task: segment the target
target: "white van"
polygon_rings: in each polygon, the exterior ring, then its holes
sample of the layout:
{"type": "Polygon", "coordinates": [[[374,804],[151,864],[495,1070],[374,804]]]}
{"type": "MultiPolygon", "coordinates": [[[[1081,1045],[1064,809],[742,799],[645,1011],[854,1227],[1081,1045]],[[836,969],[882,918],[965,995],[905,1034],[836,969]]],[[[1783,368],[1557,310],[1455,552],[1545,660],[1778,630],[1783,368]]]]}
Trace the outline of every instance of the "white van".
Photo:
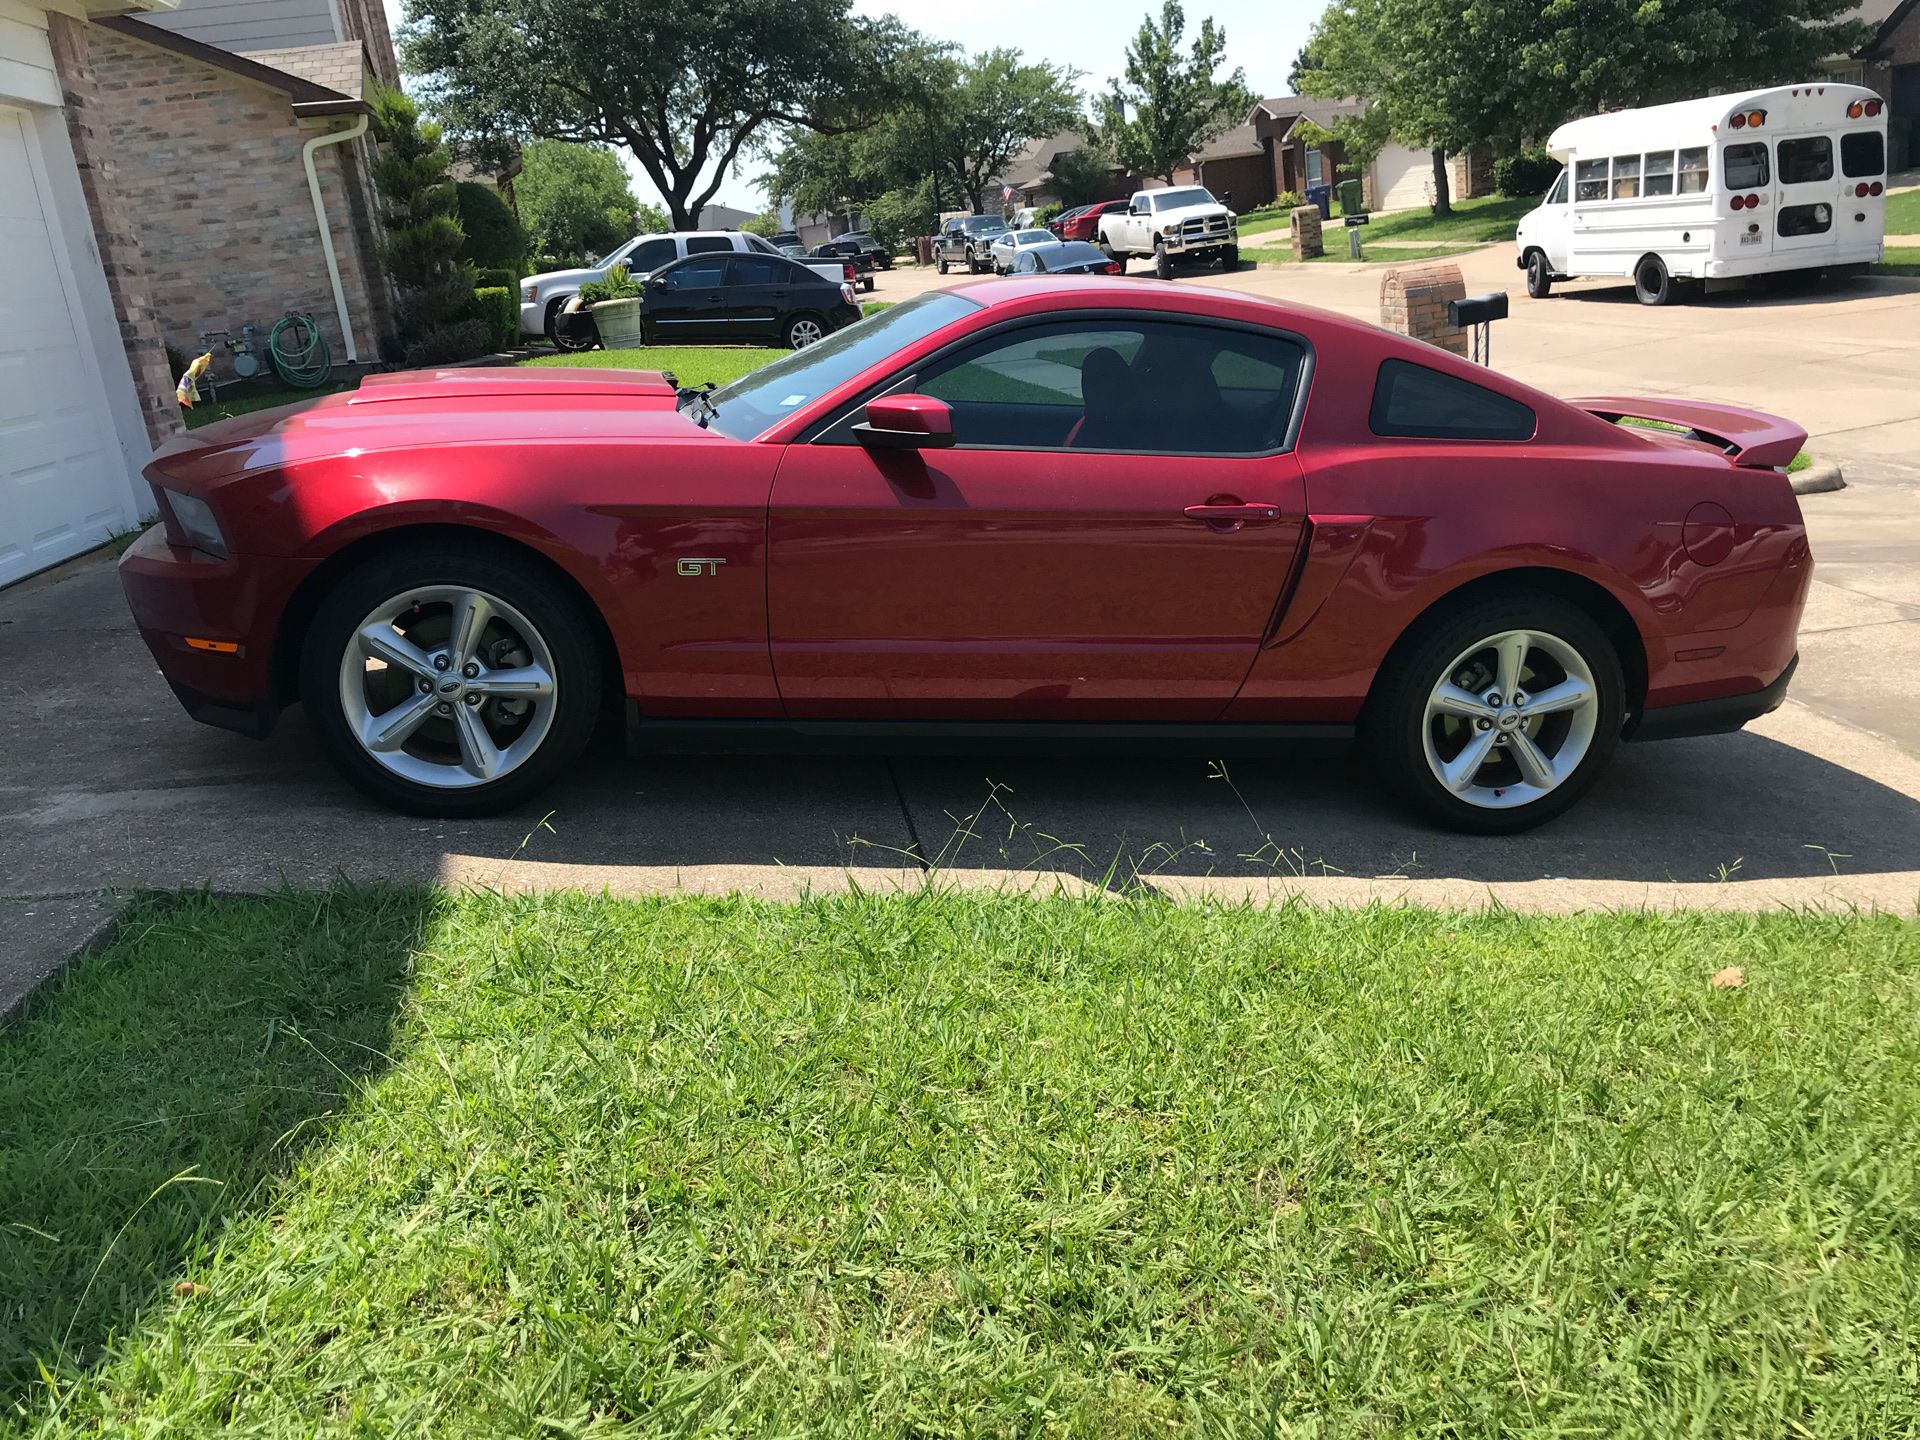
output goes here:
{"type": "Polygon", "coordinates": [[[1663,305],[1697,282],[1870,263],[1883,258],[1888,113],[1880,96],[1856,85],[1814,84],[1775,87],[1589,117],[1564,124],[1551,135],[1547,149],[1566,166],[1540,206],[1521,221],[1515,240],[1530,296],[1545,299],[1554,280],[1588,276],[1631,276],[1642,304],[1663,305]]]}

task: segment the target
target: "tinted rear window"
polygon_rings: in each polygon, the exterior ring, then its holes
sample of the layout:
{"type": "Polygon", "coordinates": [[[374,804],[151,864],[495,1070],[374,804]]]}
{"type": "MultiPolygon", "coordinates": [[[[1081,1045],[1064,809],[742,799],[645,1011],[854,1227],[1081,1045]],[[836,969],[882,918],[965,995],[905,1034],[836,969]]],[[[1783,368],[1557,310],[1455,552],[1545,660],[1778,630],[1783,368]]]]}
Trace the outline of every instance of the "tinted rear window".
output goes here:
{"type": "Polygon", "coordinates": [[[1530,407],[1465,380],[1406,361],[1388,359],[1380,368],[1370,414],[1370,427],[1375,435],[1387,437],[1514,441],[1530,439],[1538,423],[1530,407]]]}
{"type": "Polygon", "coordinates": [[[1881,176],[1885,169],[1885,150],[1884,137],[1877,131],[1849,133],[1843,136],[1841,142],[1841,156],[1844,175],[1851,178],[1881,176]]]}

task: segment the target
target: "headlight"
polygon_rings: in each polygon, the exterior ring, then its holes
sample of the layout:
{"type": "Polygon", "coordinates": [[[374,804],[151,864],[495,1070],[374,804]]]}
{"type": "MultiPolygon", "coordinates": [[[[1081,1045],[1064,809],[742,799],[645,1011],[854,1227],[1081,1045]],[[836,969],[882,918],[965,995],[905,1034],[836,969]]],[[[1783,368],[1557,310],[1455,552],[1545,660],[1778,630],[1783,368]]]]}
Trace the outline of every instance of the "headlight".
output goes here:
{"type": "Polygon", "coordinates": [[[538,286],[534,282],[528,281],[522,283],[522,293],[523,303],[532,303],[538,300],[538,286]]]}
{"type": "Polygon", "coordinates": [[[163,488],[161,496],[181,532],[192,547],[216,558],[228,558],[229,550],[213,513],[205,501],[198,497],[163,488]]]}
{"type": "Polygon", "coordinates": [[[1179,221],[1166,224],[1162,226],[1162,233],[1166,235],[1173,235],[1179,233],[1180,227],[1179,221]]]}

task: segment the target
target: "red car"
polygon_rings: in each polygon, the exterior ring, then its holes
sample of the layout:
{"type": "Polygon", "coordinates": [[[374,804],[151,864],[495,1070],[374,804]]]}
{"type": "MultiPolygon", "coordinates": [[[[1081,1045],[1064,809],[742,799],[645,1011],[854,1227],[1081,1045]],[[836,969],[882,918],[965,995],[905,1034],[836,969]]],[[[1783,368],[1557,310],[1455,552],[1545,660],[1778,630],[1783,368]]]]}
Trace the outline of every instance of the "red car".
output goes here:
{"type": "Polygon", "coordinates": [[[1126,210],[1129,202],[1125,198],[1092,204],[1064,213],[1049,227],[1061,240],[1098,240],[1098,219],[1109,212],[1126,210]]]}
{"type": "Polygon", "coordinates": [[[1478,832],[1515,832],[1561,812],[1587,788],[1619,742],[1732,730],[1781,703],[1812,563],[1786,466],[1805,438],[1797,425],[1740,409],[1666,399],[1561,401],[1426,345],[1335,315],[1232,293],[1117,279],[1025,277],[930,293],[872,317],[714,392],[679,389],[663,374],[537,368],[381,375],[350,392],[209,426],[164,446],[147,469],[163,515],[120,564],[133,615],[176,694],[195,718],[259,735],[296,699],[348,779],[387,804],[425,814],[481,814],[528,799],[578,756],[607,701],[622,700],[636,744],[688,748],[834,738],[865,743],[1173,739],[1216,754],[1359,736],[1381,778],[1443,822],[1478,832]],[[1625,428],[1626,415],[1685,429],[1625,428]]]}

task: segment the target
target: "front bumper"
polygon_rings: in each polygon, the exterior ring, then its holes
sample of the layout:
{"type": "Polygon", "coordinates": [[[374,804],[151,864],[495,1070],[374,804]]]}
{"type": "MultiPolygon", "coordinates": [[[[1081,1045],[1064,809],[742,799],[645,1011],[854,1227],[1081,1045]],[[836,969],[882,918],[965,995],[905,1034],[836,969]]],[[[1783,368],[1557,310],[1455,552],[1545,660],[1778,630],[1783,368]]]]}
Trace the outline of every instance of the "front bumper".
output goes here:
{"type": "Polygon", "coordinates": [[[519,309],[521,334],[529,336],[539,336],[544,334],[545,320],[544,312],[546,307],[543,301],[521,302],[519,309]]]}
{"type": "Polygon", "coordinates": [[[1165,249],[1171,253],[1179,253],[1202,250],[1214,250],[1237,245],[1237,229],[1230,227],[1223,232],[1191,235],[1183,234],[1165,235],[1160,237],[1165,249]]]}
{"type": "Polygon", "coordinates": [[[1774,711],[1783,703],[1798,661],[1797,651],[1776,679],[1762,689],[1738,695],[1649,709],[1624,738],[1629,741],[1663,740],[1726,733],[1739,730],[1748,723],[1774,711]]]}
{"type": "Polygon", "coordinates": [[[134,620],[167,683],[193,718],[260,737],[270,731],[283,699],[276,681],[274,645],[279,619],[295,589],[316,563],[305,559],[236,556],[222,560],[167,542],[163,529],[156,525],[143,534],[122,556],[117,570],[134,620]]]}

